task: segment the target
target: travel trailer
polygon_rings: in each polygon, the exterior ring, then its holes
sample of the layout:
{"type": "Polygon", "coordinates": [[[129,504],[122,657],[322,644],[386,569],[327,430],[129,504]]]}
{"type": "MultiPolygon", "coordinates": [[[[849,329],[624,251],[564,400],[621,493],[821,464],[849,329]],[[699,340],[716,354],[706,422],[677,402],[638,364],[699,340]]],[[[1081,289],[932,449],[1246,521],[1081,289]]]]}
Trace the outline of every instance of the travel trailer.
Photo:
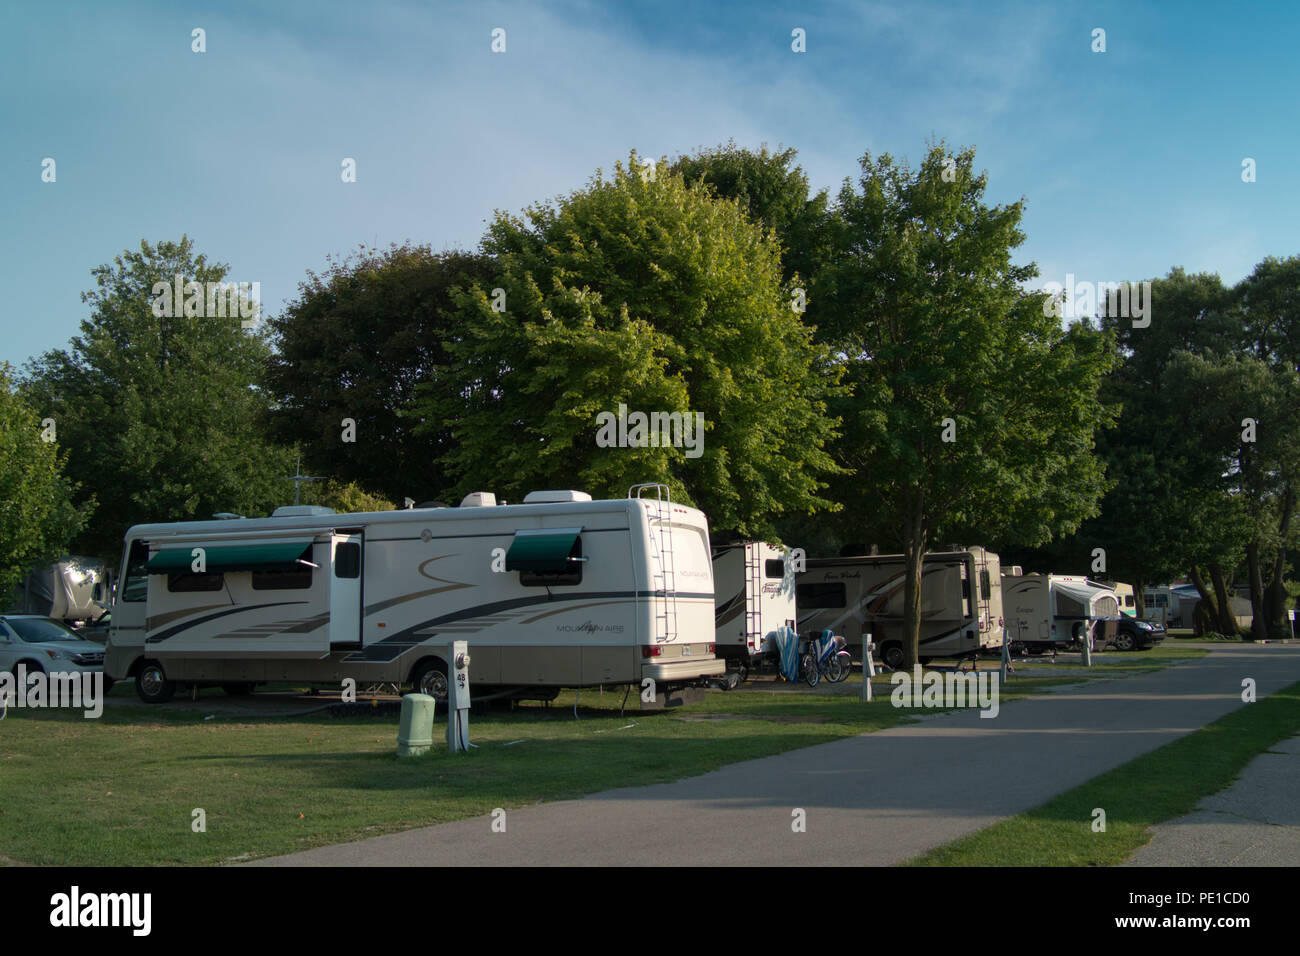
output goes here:
{"type": "Polygon", "coordinates": [[[1147,620],[1161,624],[1166,627],[1191,627],[1194,610],[1200,598],[1199,593],[1192,584],[1174,586],[1144,587],[1145,616],[1147,620]]]}
{"type": "Polygon", "coordinates": [[[1003,581],[1007,638],[1013,651],[1039,654],[1079,642],[1090,634],[1097,646],[1113,639],[1120,614],[1119,604],[1114,591],[1084,577],[1047,574],[1030,574],[1021,576],[1004,576],[1003,581]]]}
{"type": "Polygon", "coordinates": [[[45,567],[33,570],[27,574],[15,589],[8,610],[13,613],[43,615],[68,624],[94,623],[107,612],[112,600],[112,574],[107,564],[100,559],[84,557],[66,557],[45,567]]]}
{"type": "Polygon", "coordinates": [[[167,700],[178,686],[219,685],[236,694],[267,680],[338,686],[347,677],[362,683],[392,682],[445,698],[450,641],[468,640],[472,686],[530,695],[562,687],[634,684],[653,678],[660,692],[724,673],[724,662],[714,655],[714,598],[708,527],[702,512],[671,501],[666,485],[635,485],[625,499],[597,500],[576,491],[533,491],[518,505],[499,505],[490,493],[471,494],[456,506],[343,515],[315,506],[279,508],[271,517],[143,525],[130,528],[123,543],[122,572],[107,649],[106,672],[115,679],[135,679],[138,695],[147,702],[167,700]]]}
{"type": "MultiPolygon", "coordinates": [[[[807,570],[798,576],[796,595],[799,610],[798,627],[800,635],[827,629],[845,637],[850,650],[860,656],[863,632],[870,631],[880,660],[891,667],[899,667],[903,660],[902,630],[905,589],[905,564],[903,555],[870,555],[806,560],[807,570]]],[[[977,546],[963,550],[927,552],[923,557],[920,653],[921,660],[944,657],[969,657],[1001,647],[1003,639],[1002,578],[997,555],[977,546]]]]}
{"type": "Polygon", "coordinates": [[[743,681],[751,670],[765,658],[776,654],[775,634],[782,627],[794,628],[796,620],[795,574],[785,550],[763,542],[745,542],[714,547],[712,554],[714,588],[716,593],[715,620],[717,655],[727,662],[729,673],[733,672],[743,681]]]}

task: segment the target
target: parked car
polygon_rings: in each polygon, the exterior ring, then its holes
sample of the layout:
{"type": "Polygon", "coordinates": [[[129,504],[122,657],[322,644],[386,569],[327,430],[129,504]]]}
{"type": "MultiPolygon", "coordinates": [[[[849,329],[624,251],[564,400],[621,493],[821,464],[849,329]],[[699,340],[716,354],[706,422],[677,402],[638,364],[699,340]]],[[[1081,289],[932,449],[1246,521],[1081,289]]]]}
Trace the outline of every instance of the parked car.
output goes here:
{"type": "Polygon", "coordinates": [[[1119,651],[1147,650],[1164,640],[1167,635],[1165,628],[1158,624],[1133,617],[1123,616],[1117,623],[1117,630],[1110,643],[1119,651]]]}
{"type": "MultiPolygon", "coordinates": [[[[7,614],[0,617],[0,671],[17,675],[19,664],[26,664],[26,673],[76,673],[102,671],[104,662],[104,647],[83,638],[62,623],[45,616],[26,614],[7,614]]],[[[105,675],[104,688],[106,692],[113,682],[105,675]]]]}

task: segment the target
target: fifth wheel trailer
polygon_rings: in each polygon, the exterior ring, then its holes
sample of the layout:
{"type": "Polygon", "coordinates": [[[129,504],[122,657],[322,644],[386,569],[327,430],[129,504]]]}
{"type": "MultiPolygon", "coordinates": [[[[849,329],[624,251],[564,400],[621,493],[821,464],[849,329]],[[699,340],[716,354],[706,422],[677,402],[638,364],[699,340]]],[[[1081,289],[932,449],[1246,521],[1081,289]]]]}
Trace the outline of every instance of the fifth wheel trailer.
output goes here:
{"type": "Polygon", "coordinates": [[[737,672],[742,680],[748,676],[749,669],[768,655],[776,653],[775,634],[781,627],[796,627],[795,573],[785,550],[763,542],[744,542],[713,547],[712,559],[716,596],[715,618],[717,654],[727,661],[729,670],[737,672]]]}
{"type": "Polygon", "coordinates": [[[654,682],[663,689],[722,674],[725,663],[714,655],[714,595],[707,522],[702,512],[670,501],[665,485],[634,486],[626,499],[596,500],[574,490],[531,492],[519,505],[497,505],[491,493],[474,493],[455,508],[422,508],[363,514],[338,514],[316,507],[280,508],[270,518],[199,521],[135,526],[126,533],[105,669],[115,680],[133,678],[141,698],[152,703],[169,698],[178,685],[221,685],[235,693],[267,680],[337,686],[343,679],[404,684],[445,697],[450,641],[470,641],[472,683],[477,688],[557,688],[654,682]]]}
{"type": "MultiPolygon", "coordinates": [[[[845,637],[850,650],[859,654],[864,631],[870,631],[881,661],[894,668],[903,662],[903,621],[906,567],[903,554],[808,559],[797,583],[798,629],[800,634],[827,629],[845,637]]],[[[1002,578],[998,555],[978,546],[960,550],[928,552],[923,556],[921,622],[919,653],[920,658],[969,657],[1001,647],[1003,640],[1002,578]]]]}
{"type": "Polygon", "coordinates": [[[65,557],[47,566],[30,571],[16,587],[8,609],[12,612],[47,616],[71,625],[98,621],[108,610],[112,593],[112,576],[107,564],[99,559],[83,557],[65,557]]]}

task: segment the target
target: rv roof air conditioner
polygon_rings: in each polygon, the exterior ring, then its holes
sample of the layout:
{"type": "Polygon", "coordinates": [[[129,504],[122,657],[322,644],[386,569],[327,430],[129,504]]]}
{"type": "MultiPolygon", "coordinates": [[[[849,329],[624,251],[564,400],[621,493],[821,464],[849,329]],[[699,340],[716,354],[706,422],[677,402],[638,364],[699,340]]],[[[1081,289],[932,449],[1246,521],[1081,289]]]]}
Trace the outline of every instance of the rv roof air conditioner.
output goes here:
{"type": "Polygon", "coordinates": [[[283,506],[275,509],[270,517],[288,517],[330,515],[335,513],[334,509],[326,506],[316,505],[297,505],[293,506],[283,506]]]}
{"type": "Polygon", "coordinates": [[[572,490],[541,490],[528,493],[523,500],[523,504],[543,503],[584,502],[592,500],[591,496],[584,492],[572,490]]]}
{"type": "Polygon", "coordinates": [[[495,507],[497,503],[494,493],[486,492],[474,492],[465,496],[461,501],[459,506],[463,508],[474,507],[495,507]]]}

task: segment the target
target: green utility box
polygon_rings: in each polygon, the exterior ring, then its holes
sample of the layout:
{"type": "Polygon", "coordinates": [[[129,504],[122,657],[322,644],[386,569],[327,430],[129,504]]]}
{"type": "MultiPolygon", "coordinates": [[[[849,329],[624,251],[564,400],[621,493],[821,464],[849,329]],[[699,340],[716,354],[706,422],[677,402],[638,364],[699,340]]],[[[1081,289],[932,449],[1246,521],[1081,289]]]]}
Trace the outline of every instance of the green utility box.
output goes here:
{"type": "Polygon", "coordinates": [[[417,756],[425,753],[431,748],[433,741],[432,733],[436,702],[432,696],[415,693],[402,696],[397,751],[398,756],[417,756]]]}

